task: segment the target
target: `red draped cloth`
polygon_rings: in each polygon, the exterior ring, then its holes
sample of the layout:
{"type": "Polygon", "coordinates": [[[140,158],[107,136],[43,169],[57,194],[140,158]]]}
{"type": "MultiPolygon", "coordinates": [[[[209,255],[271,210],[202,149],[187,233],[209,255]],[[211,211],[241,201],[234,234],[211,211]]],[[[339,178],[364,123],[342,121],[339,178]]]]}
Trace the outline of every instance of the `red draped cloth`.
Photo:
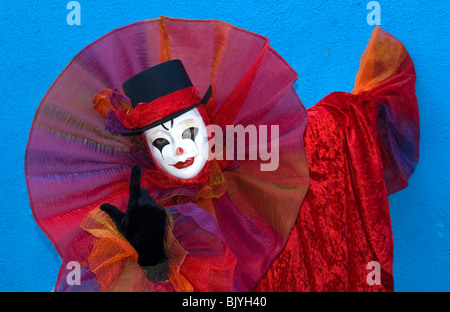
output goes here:
{"type": "Polygon", "coordinates": [[[414,64],[402,44],[380,28],[376,28],[362,58],[353,93],[336,92],[329,95],[307,111],[309,117],[304,137],[304,142],[309,163],[310,185],[300,209],[296,222],[285,247],[257,286],[255,291],[393,291],[393,240],[389,210],[388,195],[404,188],[418,161],[419,129],[419,116],[414,86],[415,82],[414,64]],[[375,283],[372,273],[375,269],[371,261],[377,261],[380,269],[380,284],[375,283]]]}

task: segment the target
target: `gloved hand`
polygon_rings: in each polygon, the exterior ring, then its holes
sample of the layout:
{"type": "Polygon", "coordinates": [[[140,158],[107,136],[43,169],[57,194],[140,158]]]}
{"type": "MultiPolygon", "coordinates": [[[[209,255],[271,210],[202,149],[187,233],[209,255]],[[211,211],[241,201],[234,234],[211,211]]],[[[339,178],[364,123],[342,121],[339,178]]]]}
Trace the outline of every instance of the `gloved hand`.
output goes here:
{"type": "Polygon", "coordinates": [[[132,170],[130,182],[128,207],[126,212],[124,213],[114,206],[108,203],[102,204],[100,208],[109,215],[116,225],[119,231],[137,251],[139,256],[138,263],[141,266],[154,266],[168,260],[164,251],[164,243],[166,219],[167,215],[163,207],[157,204],[154,200],[149,197],[149,193],[147,189],[141,187],[141,168],[135,165],[132,170]]]}

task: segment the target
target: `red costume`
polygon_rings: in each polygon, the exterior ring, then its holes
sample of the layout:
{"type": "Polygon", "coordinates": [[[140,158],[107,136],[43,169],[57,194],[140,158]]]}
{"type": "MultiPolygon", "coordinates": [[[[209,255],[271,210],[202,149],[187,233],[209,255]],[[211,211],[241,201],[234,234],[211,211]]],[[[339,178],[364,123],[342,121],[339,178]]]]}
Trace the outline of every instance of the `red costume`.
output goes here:
{"type": "Polygon", "coordinates": [[[393,37],[377,27],[362,58],[353,93],[333,92],[306,112],[291,86],[297,75],[270,46],[267,39],[218,21],[191,21],[162,18],[133,24],[108,34],[80,53],[57,80],[41,103],[31,131],[26,160],[26,171],[32,209],[36,220],[53,242],[63,260],[56,290],[223,291],[374,291],[393,290],[392,265],[393,254],[392,235],[387,196],[404,188],[418,161],[419,119],[414,87],[415,77],[414,66],[403,45],[393,37]],[[241,124],[280,125],[280,161],[275,172],[260,172],[261,161],[211,161],[203,177],[183,184],[173,181],[161,183],[161,174],[151,162],[139,137],[130,139],[110,134],[103,129],[104,123],[114,128],[120,115],[126,119],[132,112],[125,96],[117,89],[126,78],[150,65],[174,58],[182,59],[195,85],[202,91],[212,84],[212,98],[201,112],[206,122],[224,126],[241,124]],[[167,210],[172,220],[167,225],[166,247],[170,261],[169,280],[161,282],[149,281],[137,263],[137,253],[119,233],[112,222],[98,207],[104,201],[126,209],[122,204],[127,197],[129,170],[136,162],[145,168],[142,182],[167,210]],[[65,263],[79,261],[83,272],[81,286],[67,285],[65,263]],[[381,286],[367,283],[368,262],[378,262],[381,269],[381,286]],[[95,110],[86,102],[95,96],[95,110]]]}

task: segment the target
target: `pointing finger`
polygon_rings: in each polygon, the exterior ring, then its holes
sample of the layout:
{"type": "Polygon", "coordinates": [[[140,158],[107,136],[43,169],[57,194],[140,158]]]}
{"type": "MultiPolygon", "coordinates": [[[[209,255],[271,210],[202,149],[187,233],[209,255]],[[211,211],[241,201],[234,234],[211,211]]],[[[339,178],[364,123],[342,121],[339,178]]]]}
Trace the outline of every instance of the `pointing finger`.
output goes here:
{"type": "Polygon", "coordinates": [[[134,204],[139,200],[141,192],[141,170],[140,166],[137,165],[133,167],[131,174],[129,192],[129,203],[128,208],[133,207],[134,204]]]}

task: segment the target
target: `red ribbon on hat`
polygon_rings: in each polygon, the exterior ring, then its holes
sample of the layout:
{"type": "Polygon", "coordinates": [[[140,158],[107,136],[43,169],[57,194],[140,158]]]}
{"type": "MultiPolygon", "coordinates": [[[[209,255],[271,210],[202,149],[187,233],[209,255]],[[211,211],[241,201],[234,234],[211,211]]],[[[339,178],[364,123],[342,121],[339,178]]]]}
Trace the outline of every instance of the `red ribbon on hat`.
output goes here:
{"type": "Polygon", "coordinates": [[[200,102],[201,98],[198,91],[195,87],[190,87],[179,90],[148,103],[143,102],[137,104],[135,108],[130,108],[126,110],[122,109],[112,109],[112,110],[122,125],[128,129],[139,129],[180,111],[191,107],[200,102]]]}

